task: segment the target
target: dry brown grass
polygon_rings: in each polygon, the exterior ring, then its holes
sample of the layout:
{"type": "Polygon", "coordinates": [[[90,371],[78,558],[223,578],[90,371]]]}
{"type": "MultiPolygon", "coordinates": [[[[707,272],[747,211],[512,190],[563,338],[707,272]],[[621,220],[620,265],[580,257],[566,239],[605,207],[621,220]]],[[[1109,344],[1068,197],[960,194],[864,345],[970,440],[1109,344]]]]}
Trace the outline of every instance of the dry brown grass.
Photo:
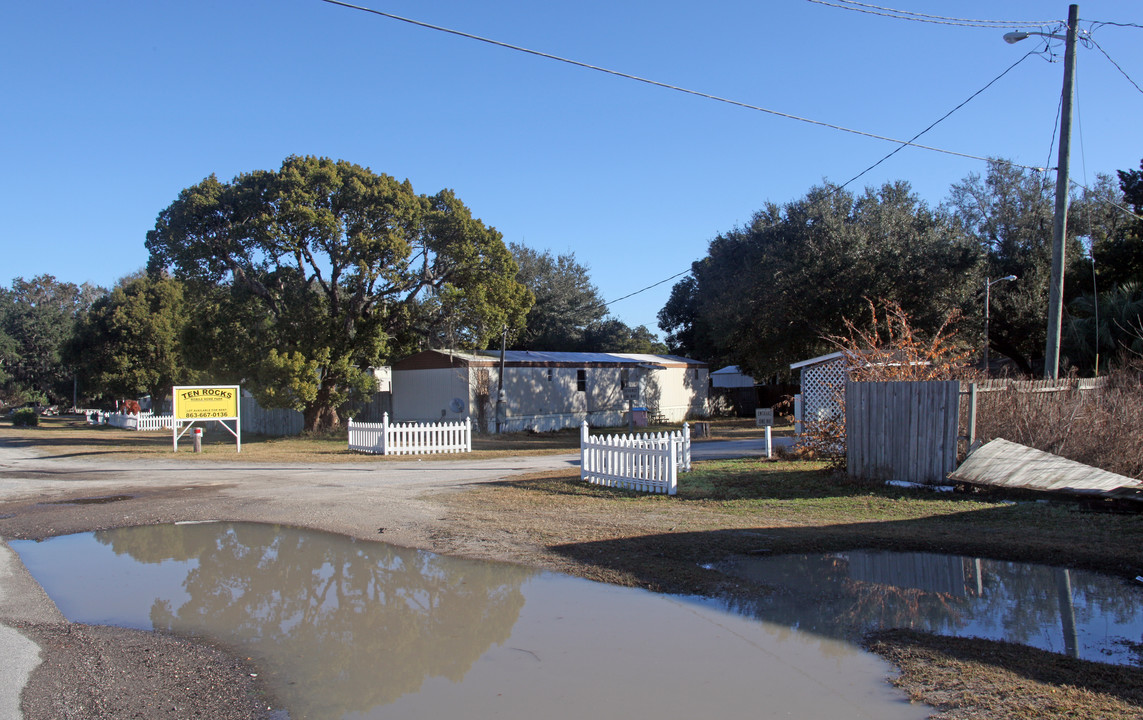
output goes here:
{"type": "Polygon", "coordinates": [[[995,718],[1069,718],[1079,720],[1106,720],[1112,718],[1138,718],[1143,716],[1143,669],[1096,664],[1013,644],[969,638],[955,638],[926,635],[907,630],[893,630],[873,634],[867,641],[867,647],[901,668],[903,674],[894,681],[912,700],[926,703],[938,709],[931,717],[935,720],[983,720],[995,718]]]}
{"type": "MultiPolygon", "coordinates": [[[[63,417],[45,419],[38,428],[13,428],[9,425],[0,425],[0,439],[14,446],[35,447],[40,452],[53,457],[77,457],[117,459],[157,459],[207,463],[240,459],[245,462],[295,464],[384,462],[418,457],[439,460],[457,459],[457,454],[440,454],[420,456],[383,456],[349,451],[346,433],[336,433],[278,438],[244,436],[239,454],[233,436],[216,429],[203,439],[201,454],[193,453],[193,440],[186,434],[180,439],[177,454],[173,450],[171,431],[142,432],[125,430],[104,426],[88,426],[81,420],[63,417]]],[[[523,454],[548,454],[572,452],[578,449],[578,434],[555,433],[529,437],[525,434],[498,436],[479,436],[474,439],[474,451],[465,457],[500,457],[523,454]]]]}
{"type": "Polygon", "coordinates": [[[1113,373],[1102,388],[1086,391],[1024,392],[1014,389],[978,394],[976,436],[984,441],[999,437],[1079,462],[1130,477],[1143,479],[1143,376],[1136,370],[1124,368],[1113,373]]]}
{"type": "MultiPolygon", "coordinates": [[[[40,452],[59,457],[78,457],[120,459],[174,459],[187,462],[211,462],[234,460],[237,452],[234,437],[221,429],[208,427],[200,454],[193,453],[193,441],[188,434],[180,438],[177,455],[173,450],[171,431],[139,432],[104,426],[89,426],[81,419],[65,416],[42,418],[39,427],[16,429],[9,423],[0,424],[0,438],[16,446],[36,446],[40,452]]],[[[384,462],[419,457],[426,460],[456,460],[457,454],[384,456],[348,451],[347,434],[343,431],[334,433],[277,438],[244,435],[239,456],[242,461],[293,464],[384,462]]],[[[486,458],[579,452],[579,432],[576,428],[543,433],[526,432],[497,435],[473,435],[473,451],[465,457],[486,458]]],[[[755,427],[752,419],[720,418],[711,420],[711,439],[742,439],[763,437],[764,429],[755,427]]],[[[639,429],[646,432],[678,431],[680,424],[639,429]]],[[[775,428],[774,434],[792,433],[792,427],[775,428]]],[[[627,432],[626,428],[592,430],[592,432],[627,432]]]]}

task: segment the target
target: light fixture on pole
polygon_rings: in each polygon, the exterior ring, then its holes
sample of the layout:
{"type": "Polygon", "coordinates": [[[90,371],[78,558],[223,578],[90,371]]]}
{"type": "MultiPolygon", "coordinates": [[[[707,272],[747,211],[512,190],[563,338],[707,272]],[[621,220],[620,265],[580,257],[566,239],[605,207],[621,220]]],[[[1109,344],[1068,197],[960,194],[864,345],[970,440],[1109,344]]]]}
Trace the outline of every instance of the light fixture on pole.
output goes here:
{"type": "Polygon", "coordinates": [[[1069,5],[1066,36],[1035,32],[1011,32],[1004,35],[1005,42],[1014,43],[1033,35],[1065,40],[1064,74],[1060,118],[1060,135],[1052,242],[1052,261],[1050,282],[1046,349],[1044,374],[1048,379],[1058,378],[1063,306],[1064,260],[1069,184],[1070,143],[1073,94],[1073,80],[1075,68],[1075,47],[1078,23],[1078,5],[1069,5]]]}
{"type": "Polygon", "coordinates": [[[986,277],[985,321],[984,326],[983,370],[986,378],[989,373],[989,334],[990,312],[990,289],[992,285],[1004,281],[1013,281],[1017,279],[1017,275],[1009,275],[991,281],[986,277]]]}

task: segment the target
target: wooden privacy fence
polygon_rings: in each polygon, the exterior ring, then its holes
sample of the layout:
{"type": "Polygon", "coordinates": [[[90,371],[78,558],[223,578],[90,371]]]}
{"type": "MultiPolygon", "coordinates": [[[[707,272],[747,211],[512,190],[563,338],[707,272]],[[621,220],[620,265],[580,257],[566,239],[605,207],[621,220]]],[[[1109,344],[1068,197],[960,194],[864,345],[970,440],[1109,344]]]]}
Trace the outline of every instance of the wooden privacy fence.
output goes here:
{"type": "Polygon", "coordinates": [[[399,454],[424,454],[471,452],[472,423],[470,417],[461,422],[435,423],[389,423],[388,413],[383,413],[381,423],[358,423],[351,420],[348,425],[348,450],[388,455],[399,454]]]}
{"type": "Polygon", "coordinates": [[[861,382],[847,381],[845,398],[847,467],[848,475],[874,480],[890,480],[940,485],[956,467],[959,405],[959,383],[955,381],[903,382],[861,382]]]}
{"type": "Polygon", "coordinates": [[[292,436],[301,434],[304,429],[304,417],[302,413],[296,410],[279,408],[262,408],[257,402],[255,398],[243,395],[240,400],[240,410],[242,431],[244,435],[253,434],[274,437],[292,436]]]}
{"type": "Polygon", "coordinates": [[[681,431],[668,433],[620,434],[590,436],[588,424],[584,422],[581,426],[580,459],[582,480],[611,487],[619,487],[645,492],[677,494],[677,472],[690,470],[690,431],[686,423],[681,431]]]}

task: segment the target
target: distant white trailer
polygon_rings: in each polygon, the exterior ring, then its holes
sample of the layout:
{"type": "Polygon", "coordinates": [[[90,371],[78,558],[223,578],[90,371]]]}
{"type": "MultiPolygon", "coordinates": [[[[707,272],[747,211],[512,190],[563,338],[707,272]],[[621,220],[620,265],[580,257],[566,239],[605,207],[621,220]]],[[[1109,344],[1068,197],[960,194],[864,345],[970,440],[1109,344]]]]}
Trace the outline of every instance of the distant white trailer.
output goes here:
{"type": "Polygon", "coordinates": [[[756,384],[754,379],[749,375],[742,373],[736,364],[719,369],[710,373],[711,383],[714,388],[727,388],[754,387],[756,384]]]}

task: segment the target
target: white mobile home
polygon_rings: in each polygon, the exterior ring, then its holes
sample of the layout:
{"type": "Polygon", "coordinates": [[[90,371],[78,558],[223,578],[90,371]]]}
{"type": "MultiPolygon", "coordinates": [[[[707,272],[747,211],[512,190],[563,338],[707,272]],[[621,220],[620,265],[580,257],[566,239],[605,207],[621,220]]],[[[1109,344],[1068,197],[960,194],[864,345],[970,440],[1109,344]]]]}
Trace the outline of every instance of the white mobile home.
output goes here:
{"type": "MultiPolygon", "coordinates": [[[[707,416],[709,370],[705,363],[670,355],[520,351],[507,351],[504,360],[504,414],[500,423],[502,432],[526,430],[547,431],[577,426],[584,421],[595,427],[621,426],[627,422],[628,398],[637,407],[645,407],[669,421],[678,422],[689,416],[707,416]]],[[[499,352],[490,351],[476,354],[436,350],[422,352],[395,363],[392,368],[393,414],[395,421],[427,422],[471,416],[481,430],[495,430],[497,393],[500,385],[499,352]]]]}

